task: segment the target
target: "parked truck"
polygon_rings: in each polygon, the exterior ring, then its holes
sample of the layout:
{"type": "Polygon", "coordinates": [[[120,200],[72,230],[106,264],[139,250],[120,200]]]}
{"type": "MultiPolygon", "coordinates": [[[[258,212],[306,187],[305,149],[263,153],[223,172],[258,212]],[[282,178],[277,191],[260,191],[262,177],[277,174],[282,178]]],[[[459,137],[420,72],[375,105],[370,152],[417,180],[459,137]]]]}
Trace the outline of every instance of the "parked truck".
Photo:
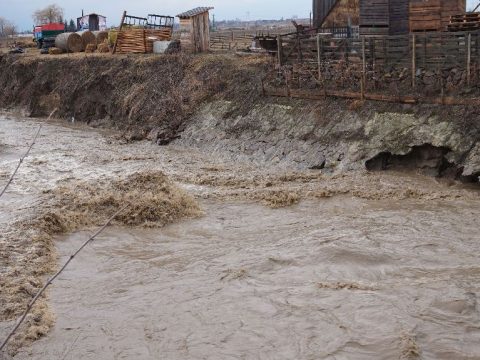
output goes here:
{"type": "Polygon", "coordinates": [[[50,23],[45,25],[35,26],[34,31],[34,40],[37,44],[37,47],[40,49],[44,47],[49,47],[54,46],[56,36],[60,34],[65,32],[65,25],[62,23],[50,23]]]}

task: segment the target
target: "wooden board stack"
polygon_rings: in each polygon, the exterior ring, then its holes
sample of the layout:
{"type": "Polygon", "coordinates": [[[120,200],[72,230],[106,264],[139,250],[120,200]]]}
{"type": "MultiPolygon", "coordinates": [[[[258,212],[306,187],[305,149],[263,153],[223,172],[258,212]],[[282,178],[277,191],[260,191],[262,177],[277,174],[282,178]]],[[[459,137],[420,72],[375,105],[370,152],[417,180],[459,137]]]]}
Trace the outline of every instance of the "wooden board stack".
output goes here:
{"type": "Polygon", "coordinates": [[[480,29],[480,13],[465,13],[467,14],[455,15],[451,16],[450,22],[448,26],[448,30],[452,32],[463,31],[474,31],[480,29]]]}
{"type": "Polygon", "coordinates": [[[410,31],[415,32],[438,31],[446,31],[449,24],[451,16],[454,15],[464,13],[466,9],[466,4],[465,0],[410,0],[410,31]]]}
{"type": "Polygon", "coordinates": [[[149,53],[153,53],[153,43],[156,41],[170,41],[172,37],[172,29],[170,28],[165,28],[163,29],[149,29],[145,30],[146,42],[146,52],[149,53]]]}
{"type": "Polygon", "coordinates": [[[153,53],[153,41],[166,41],[171,40],[172,33],[170,28],[155,30],[157,29],[146,29],[130,28],[119,32],[118,34],[117,53],[153,53]]]}

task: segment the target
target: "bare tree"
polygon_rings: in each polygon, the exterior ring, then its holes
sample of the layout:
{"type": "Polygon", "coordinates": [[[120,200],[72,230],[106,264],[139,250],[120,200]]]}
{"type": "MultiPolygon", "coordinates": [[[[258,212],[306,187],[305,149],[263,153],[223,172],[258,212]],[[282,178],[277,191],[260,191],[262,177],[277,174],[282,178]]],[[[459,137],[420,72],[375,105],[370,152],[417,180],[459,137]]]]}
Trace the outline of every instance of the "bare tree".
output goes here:
{"type": "Polygon", "coordinates": [[[15,25],[13,23],[2,17],[0,17],[0,37],[6,37],[15,35],[17,33],[17,29],[15,25]]]}
{"type": "Polygon", "coordinates": [[[15,24],[9,22],[4,28],[4,32],[5,36],[10,37],[12,37],[16,35],[17,33],[17,28],[15,24]]]}
{"type": "Polygon", "coordinates": [[[5,36],[4,31],[5,33],[5,27],[7,23],[7,20],[5,19],[6,18],[0,17],[0,37],[4,37],[5,36]]]}
{"type": "Polygon", "coordinates": [[[64,10],[58,4],[52,4],[42,9],[36,10],[33,14],[33,19],[36,24],[40,25],[48,23],[63,22],[64,10]]]}

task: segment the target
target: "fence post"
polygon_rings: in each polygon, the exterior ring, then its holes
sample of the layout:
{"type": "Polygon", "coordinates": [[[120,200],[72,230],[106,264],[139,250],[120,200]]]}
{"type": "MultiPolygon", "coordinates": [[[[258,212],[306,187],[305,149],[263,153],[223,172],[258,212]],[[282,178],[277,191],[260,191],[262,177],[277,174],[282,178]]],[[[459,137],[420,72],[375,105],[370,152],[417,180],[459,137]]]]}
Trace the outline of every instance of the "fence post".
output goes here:
{"type": "Polygon", "coordinates": [[[279,66],[281,66],[283,65],[282,52],[282,40],[281,35],[278,35],[277,38],[277,53],[279,66]]]}
{"type": "Polygon", "coordinates": [[[416,37],[413,33],[412,38],[412,87],[415,91],[416,85],[416,37]]]}
{"type": "Polygon", "coordinates": [[[320,81],[322,77],[321,65],[322,57],[322,47],[321,42],[322,40],[320,34],[317,34],[317,50],[318,68],[318,76],[320,81]]]}
{"type": "Polygon", "coordinates": [[[427,36],[428,35],[424,34],[424,54],[423,65],[425,72],[427,69],[427,36]]]}
{"type": "Polygon", "coordinates": [[[366,63],[365,44],[365,37],[362,37],[362,69],[361,88],[361,98],[363,101],[365,96],[366,76],[366,63]]]}
{"type": "Polygon", "coordinates": [[[384,60],[385,66],[388,66],[389,63],[388,58],[387,43],[387,39],[386,36],[383,40],[384,60]]]}
{"type": "Polygon", "coordinates": [[[470,86],[471,80],[471,33],[468,34],[467,49],[467,85],[470,86]]]}

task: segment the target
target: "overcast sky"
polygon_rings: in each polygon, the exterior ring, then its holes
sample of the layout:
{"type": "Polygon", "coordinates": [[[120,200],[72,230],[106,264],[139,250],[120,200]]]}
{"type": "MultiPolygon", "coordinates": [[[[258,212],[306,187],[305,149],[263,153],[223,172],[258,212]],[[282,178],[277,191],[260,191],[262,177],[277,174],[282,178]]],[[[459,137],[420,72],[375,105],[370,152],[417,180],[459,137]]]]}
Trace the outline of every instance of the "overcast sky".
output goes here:
{"type": "MultiPolygon", "coordinates": [[[[215,6],[214,12],[217,20],[241,18],[242,20],[269,19],[277,19],[290,17],[294,15],[301,17],[308,17],[311,10],[311,0],[58,0],[54,1],[44,0],[0,0],[0,16],[15,22],[21,31],[31,29],[32,25],[31,14],[36,10],[54,2],[65,9],[65,17],[75,19],[81,15],[82,8],[87,13],[94,12],[107,16],[107,26],[115,25],[120,22],[122,11],[127,10],[131,15],[144,16],[150,13],[154,13],[174,16],[179,13],[198,6],[215,6]]],[[[467,0],[469,7],[480,2],[480,0],[467,0]]]]}

